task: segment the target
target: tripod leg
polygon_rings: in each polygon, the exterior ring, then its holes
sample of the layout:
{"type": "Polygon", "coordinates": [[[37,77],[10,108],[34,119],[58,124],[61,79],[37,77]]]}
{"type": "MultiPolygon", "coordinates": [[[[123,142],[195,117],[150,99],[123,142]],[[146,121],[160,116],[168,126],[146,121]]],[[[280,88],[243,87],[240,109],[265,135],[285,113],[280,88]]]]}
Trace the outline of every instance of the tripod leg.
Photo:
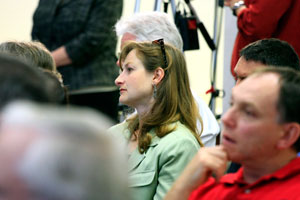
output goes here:
{"type": "Polygon", "coordinates": [[[174,19],[175,19],[176,9],[175,0],[170,0],[171,4],[172,11],[174,19]]]}
{"type": "Polygon", "coordinates": [[[154,11],[160,11],[161,10],[161,6],[162,0],[155,0],[154,11]]]}
{"type": "Polygon", "coordinates": [[[136,0],[136,1],[134,9],[134,13],[138,13],[139,12],[141,0],[136,0]]]}

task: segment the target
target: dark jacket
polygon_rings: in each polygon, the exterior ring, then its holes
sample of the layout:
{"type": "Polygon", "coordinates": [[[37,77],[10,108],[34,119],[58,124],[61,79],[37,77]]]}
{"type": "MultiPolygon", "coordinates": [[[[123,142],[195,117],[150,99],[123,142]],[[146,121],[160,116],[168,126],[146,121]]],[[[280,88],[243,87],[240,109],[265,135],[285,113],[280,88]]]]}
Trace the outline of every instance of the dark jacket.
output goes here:
{"type": "Polygon", "coordinates": [[[75,89],[83,89],[87,87],[102,86],[114,86],[114,80],[118,74],[118,68],[116,65],[115,49],[116,50],[117,39],[113,30],[114,25],[121,15],[122,11],[123,0],[40,0],[37,8],[34,14],[33,20],[32,39],[41,41],[51,51],[65,45],[67,52],[73,63],[70,65],[57,68],[62,73],[65,85],[67,85],[71,91],[75,89]]]}

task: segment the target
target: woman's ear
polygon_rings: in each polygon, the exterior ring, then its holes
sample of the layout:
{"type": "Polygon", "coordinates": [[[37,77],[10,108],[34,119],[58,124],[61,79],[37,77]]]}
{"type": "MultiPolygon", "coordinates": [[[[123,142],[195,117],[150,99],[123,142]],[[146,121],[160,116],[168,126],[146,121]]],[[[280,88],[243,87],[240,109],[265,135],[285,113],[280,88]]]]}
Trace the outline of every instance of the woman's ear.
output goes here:
{"type": "Polygon", "coordinates": [[[299,124],[295,122],[290,122],[292,123],[287,123],[282,126],[284,126],[283,129],[284,133],[279,140],[277,144],[277,147],[280,149],[284,149],[292,147],[295,142],[297,141],[300,136],[300,124],[299,124]]]}
{"type": "Polygon", "coordinates": [[[162,79],[164,78],[165,72],[161,67],[158,67],[154,70],[153,83],[154,84],[156,85],[159,84],[162,79]]]}

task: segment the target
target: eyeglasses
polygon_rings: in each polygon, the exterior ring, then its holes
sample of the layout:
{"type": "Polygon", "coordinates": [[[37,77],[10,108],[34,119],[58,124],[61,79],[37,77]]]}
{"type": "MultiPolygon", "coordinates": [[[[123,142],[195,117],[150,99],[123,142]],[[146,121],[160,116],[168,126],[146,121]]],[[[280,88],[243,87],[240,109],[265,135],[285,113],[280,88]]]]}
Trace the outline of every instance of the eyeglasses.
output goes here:
{"type": "Polygon", "coordinates": [[[152,41],[152,44],[159,44],[161,49],[164,62],[165,66],[166,69],[168,65],[166,55],[164,41],[162,38],[157,40],[152,41]]]}

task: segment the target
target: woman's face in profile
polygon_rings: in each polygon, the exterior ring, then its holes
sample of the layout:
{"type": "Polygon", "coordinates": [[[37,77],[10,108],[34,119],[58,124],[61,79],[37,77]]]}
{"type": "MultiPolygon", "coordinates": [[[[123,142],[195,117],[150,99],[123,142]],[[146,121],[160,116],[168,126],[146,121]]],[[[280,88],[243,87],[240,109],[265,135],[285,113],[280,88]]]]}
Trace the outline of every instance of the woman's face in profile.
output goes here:
{"type": "Polygon", "coordinates": [[[136,50],[132,50],[127,56],[122,64],[120,74],[115,81],[115,83],[119,88],[120,92],[120,96],[119,101],[122,103],[131,107],[137,108],[141,106],[148,106],[151,101],[153,101],[153,83],[154,74],[150,72],[146,71],[146,70],[142,62],[136,55],[136,50]]]}

